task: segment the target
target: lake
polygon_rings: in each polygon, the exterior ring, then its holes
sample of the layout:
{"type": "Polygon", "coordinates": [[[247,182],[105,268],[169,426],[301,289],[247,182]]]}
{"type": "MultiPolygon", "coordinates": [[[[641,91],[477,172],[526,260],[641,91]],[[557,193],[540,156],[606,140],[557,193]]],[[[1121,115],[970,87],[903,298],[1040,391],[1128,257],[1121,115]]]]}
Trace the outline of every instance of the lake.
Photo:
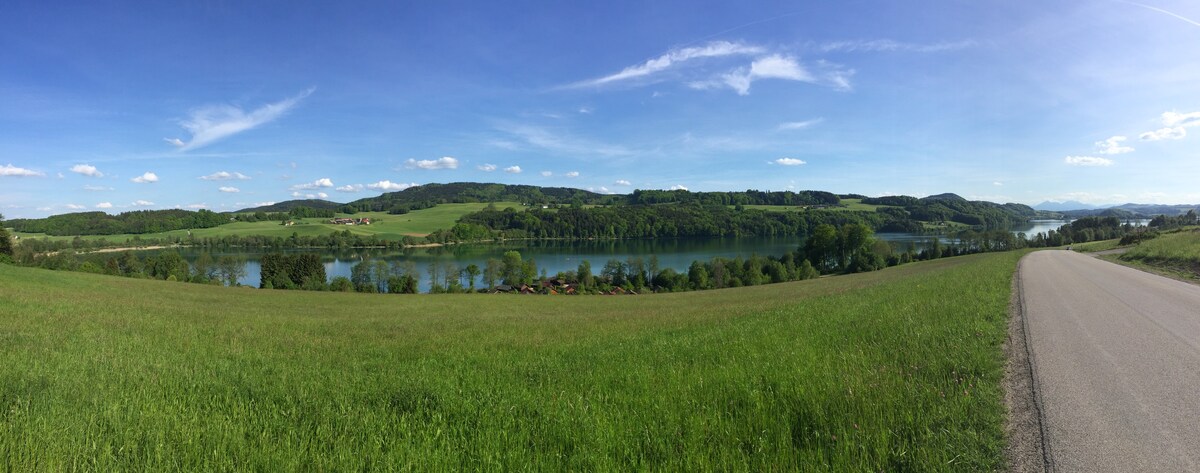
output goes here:
{"type": "MultiPolygon", "coordinates": [[[[519,251],[524,259],[536,261],[539,273],[544,270],[547,275],[575,270],[584,259],[591,263],[593,274],[599,274],[602,267],[611,259],[625,261],[632,257],[641,257],[649,264],[650,255],[657,257],[659,269],[671,268],[684,273],[694,260],[708,261],[716,257],[780,256],[798,248],[803,240],[798,237],[751,237],[747,238],[707,238],[640,240],[577,240],[521,241],[493,244],[468,244],[398,250],[364,249],[331,250],[325,249],[292,249],[283,251],[299,253],[317,252],[322,255],[327,277],[350,276],[352,267],[364,259],[381,259],[385,261],[412,261],[421,273],[420,284],[422,292],[428,291],[430,283],[427,270],[431,262],[454,263],[460,270],[474,263],[482,270],[489,258],[500,259],[506,251],[519,251]]],[[[204,250],[191,247],[178,250],[191,263],[205,250],[215,259],[227,255],[246,258],[246,275],[239,282],[244,285],[259,286],[261,256],[271,251],[237,248],[204,250]]],[[[892,243],[901,252],[911,244],[918,252],[936,238],[943,244],[952,244],[957,241],[944,235],[901,233],[879,233],[875,237],[892,243]]],[[[1057,228],[1069,222],[1061,220],[1034,220],[1028,225],[1012,229],[1014,233],[1024,232],[1029,236],[1057,228]]],[[[1130,222],[1145,225],[1147,221],[1130,222]]]]}

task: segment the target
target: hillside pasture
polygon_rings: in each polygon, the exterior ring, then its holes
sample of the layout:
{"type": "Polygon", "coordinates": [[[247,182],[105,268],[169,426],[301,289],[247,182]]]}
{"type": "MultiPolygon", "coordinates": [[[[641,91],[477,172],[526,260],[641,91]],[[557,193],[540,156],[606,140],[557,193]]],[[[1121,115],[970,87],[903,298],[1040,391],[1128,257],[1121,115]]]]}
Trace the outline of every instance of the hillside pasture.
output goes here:
{"type": "Polygon", "coordinates": [[[1010,283],[1020,252],[941,259],[862,274],[737,289],[639,296],[374,295],[228,288],[0,266],[0,459],[11,470],[448,470],[995,471],[1003,468],[1002,344],[1005,340],[1010,283]]]}

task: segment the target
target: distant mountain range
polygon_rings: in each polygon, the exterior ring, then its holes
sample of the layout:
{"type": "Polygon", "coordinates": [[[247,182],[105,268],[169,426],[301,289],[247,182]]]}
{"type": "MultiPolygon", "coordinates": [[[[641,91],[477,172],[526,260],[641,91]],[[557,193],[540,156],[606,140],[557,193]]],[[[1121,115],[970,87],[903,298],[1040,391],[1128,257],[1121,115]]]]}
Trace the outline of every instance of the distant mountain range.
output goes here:
{"type": "Polygon", "coordinates": [[[1082,203],[1077,201],[1066,201],[1062,202],[1052,201],[1046,201],[1033,206],[1034,210],[1055,211],[1088,210],[1100,208],[1100,207],[1082,203]]]}
{"type": "Polygon", "coordinates": [[[1193,204],[1173,205],[1147,204],[1128,203],[1115,206],[1096,206],[1074,201],[1060,202],[1047,201],[1034,206],[1034,209],[1048,213],[1061,214],[1062,217],[1071,218],[1077,218],[1087,216],[1113,216],[1121,218],[1150,218],[1158,215],[1175,216],[1184,214],[1191,210],[1200,211],[1200,205],[1193,204]]]}

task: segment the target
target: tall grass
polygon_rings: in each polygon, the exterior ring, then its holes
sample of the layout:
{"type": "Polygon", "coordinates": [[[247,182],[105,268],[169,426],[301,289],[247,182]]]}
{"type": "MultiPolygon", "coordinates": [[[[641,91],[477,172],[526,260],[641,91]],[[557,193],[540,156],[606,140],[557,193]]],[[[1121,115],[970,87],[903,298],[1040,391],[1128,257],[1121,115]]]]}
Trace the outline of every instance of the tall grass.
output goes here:
{"type": "Polygon", "coordinates": [[[866,274],[739,289],[633,297],[399,296],[249,290],[54,272],[0,265],[0,466],[9,470],[350,470],[383,469],[454,470],[636,470],[982,471],[1002,469],[1002,355],[1010,281],[1019,253],[997,253],[919,263],[866,274]]]}
{"type": "Polygon", "coordinates": [[[1145,240],[1122,255],[1121,259],[1140,261],[1151,263],[1164,263],[1180,265],[1200,266],[1200,229],[1195,228],[1176,232],[1163,234],[1153,239],[1145,240]]]}

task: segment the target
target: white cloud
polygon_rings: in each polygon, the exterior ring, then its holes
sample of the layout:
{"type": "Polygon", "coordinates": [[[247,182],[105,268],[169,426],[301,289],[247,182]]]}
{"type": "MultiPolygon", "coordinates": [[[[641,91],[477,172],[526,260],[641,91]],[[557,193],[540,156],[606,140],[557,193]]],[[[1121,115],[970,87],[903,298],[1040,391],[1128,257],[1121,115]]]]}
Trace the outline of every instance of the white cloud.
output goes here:
{"type": "Polygon", "coordinates": [[[512,174],[518,174],[522,172],[522,170],[519,165],[514,165],[512,166],[504,168],[504,172],[512,174]]]}
{"type": "Polygon", "coordinates": [[[781,123],[778,127],[779,130],[800,130],[809,128],[824,121],[823,117],[814,119],[796,122],[789,122],[781,123]]]}
{"type": "Polygon", "coordinates": [[[816,48],[823,52],[917,52],[924,53],[960,50],[975,46],[976,42],[970,40],[955,42],[943,42],[928,44],[917,44],[900,42],[888,39],[873,40],[841,41],[823,43],[816,48]]]}
{"type": "Polygon", "coordinates": [[[328,194],[324,192],[319,192],[315,195],[321,199],[326,199],[328,198],[328,194]]]}
{"type": "Polygon", "coordinates": [[[542,171],[541,170],[540,175],[544,177],[548,177],[552,176],[552,172],[548,171],[542,171]]]}
{"type": "Polygon", "coordinates": [[[477,170],[478,169],[485,172],[491,172],[496,170],[498,166],[491,164],[485,164],[477,166],[477,170]]]}
{"type": "Polygon", "coordinates": [[[91,185],[84,185],[82,189],[89,191],[111,191],[115,188],[105,186],[91,185]]]}
{"type": "Polygon", "coordinates": [[[701,90],[728,87],[740,95],[748,95],[753,82],[762,79],[775,79],[827,85],[839,90],[851,90],[849,79],[855,72],[825,61],[817,61],[819,73],[812,72],[793,57],[774,54],[753,61],[749,67],[742,67],[705,81],[695,81],[688,84],[692,88],[701,90]]]}
{"type": "Polygon", "coordinates": [[[622,179],[615,181],[614,185],[623,186],[630,186],[632,185],[630,181],[622,179]]]}
{"type": "Polygon", "coordinates": [[[103,177],[104,174],[95,167],[90,165],[84,164],[78,164],[69,169],[71,170],[69,171],[79,174],[92,177],[103,177]]]}
{"type": "Polygon", "coordinates": [[[250,177],[239,172],[235,172],[231,173],[226,171],[219,171],[209,175],[199,177],[198,179],[212,181],[235,180],[250,180],[250,177]]]}
{"type": "Polygon", "coordinates": [[[74,204],[66,204],[65,207],[72,210],[81,210],[86,209],[86,206],[82,205],[74,204]]]}
{"type": "Polygon", "coordinates": [[[394,183],[387,180],[383,180],[372,184],[368,184],[366,187],[377,190],[386,191],[400,191],[412,187],[419,185],[416,183],[394,183]]]}
{"type": "Polygon", "coordinates": [[[574,178],[579,176],[581,174],[577,171],[572,171],[565,173],[565,176],[569,178],[574,178]]]}
{"type": "Polygon", "coordinates": [[[574,84],[570,87],[578,87],[595,86],[638,78],[642,78],[668,69],[674,66],[693,59],[740,55],[760,54],[764,51],[762,47],[724,41],[714,41],[702,46],[674,49],[656,58],[651,59],[641,64],[627,67],[619,72],[606,76],[574,84]]]}
{"type": "Polygon", "coordinates": [[[806,164],[807,162],[799,159],[783,157],[784,158],[779,158],[773,161],[772,163],[787,166],[797,166],[806,164]]]}
{"type": "Polygon", "coordinates": [[[1126,141],[1128,137],[1122,136],[1113,136],[1105,140],[1096,142],[1095,145],[1099,154],[1112,155],[1127,153],[1135,151],[1135,149],[1131,147],[1122,145],[1122,142],[1126,141]]]}
{"type": "Polygon", "coordinates": [[[582,107],[578,109],[578,113],[583,114],[592,114],[593,112],[592,108],[586,107],[582,107]]]}
{"type": "Polygon", "coordinates": [[[113,204],[109,202],[103,202],[96,204],[95,208],[104,209],[109,209],[113,208],[113,204]]]}
{"type": "Polygon", "coordinates": [[[1003,183],[1003,182],[998,181],[994,181],[992,184],[993,186],[997,186],[997,187],[1005,185],[1003,183]]]}
{"type": "Polygon", "coordinates": [[[131,182],[140,183],[153,183],[159,180],[158,176],[152,172],[147,172],[140,176],[131,179],[131,182]]]}
{"type": "Polygon", "coordinates": [[[324,199],[328,195],[322,192],[316,193],[310,193],[292,192],[291,195],[294,198],[313,199],[317,199],[319,198],[324,199]]]}
{"type": "Polygon", "coordinates": [[[1173,112],[1166,112],[1162,114],[1163,124],[1169,127],[1173,127],[1177,126],[1184,127],[1190,127],[1200,125],[1200,112],[1183,113],[1173,112]]]}
{"type": "Polygon", "coordinates": [[[351,185],[347,185],[335,188],[335,190],[340,192],[351,193],[360,192],[366,187],[361,184],[353,184],[351,185]]]}
{"type": "Polygon", "coordinates": [[[133,202],[132,203],[133,206],[151,206],[156,205],[152,202],[140,199],[133,202]]]}
{"type": "Polygon", "coordinates": [[[270,206],[276,204],[276,202],[274,201],[267,201],[265,202],[259,202],[254,204],[253,207],[257,207],[270,206]]]}
{"type": "Polygon", "coordinates": [[[180,125],[192,135],[190,141],[186,142],[178,138],[166,138],[167,142],[178,147],[181,151],[185,151],[202,147],[232,135],[249,130],[279,118],[308,96],[314,92],[316,88],[311,88],[298,95],[275,103],[268,104],[249,113],[244,112],[241,108],[230,105],[212,105],[199,108],[192,111],[189,118],[181,121],[180,125]]]}
{"type": "Polygon", "coordinates": [[[230,186],[223,186],[218,188],[219,191],[223,193],[239,193],[240,189],[230,186]]]}
{"type": "Polygon", "coordinates": [[[1170,139],[1175,140],[1184,138],[1186,135],[1186,131],[1184,127],[1170,127],[1166,128],[1163,128],[1153,131],[1143,133],[1139,135],[1139,139],[1143,141],[1156,141],[1170,139]]]}
{"type": "Polygon", "coordinates": [[[24,168],[16,167],[11,164],[0,166],[0,176],[32,177],[44,176],[44,173],[24,168]]]}
{"type": "Polygon", "coordinates": [[[1084,166],[1110,166],[1115,163],[1113,160],[1105,158],[1086,156],[1067,156],[1064,161],[1067,165],[1084,166]]]}
{"type": "Polygon", "coordinates": [[[458,159],[451,157],[443,157],[435,160],[419,160],[411,159],[407,160],[405,166],[411,169],[416,168],[429,170],[446,169],[456,169],[458,166],[458,159]]]}
{"type": "Polygon", "coordinates": [[[682,185],[674,185],[669,188],[669,190],[680,190],[687,191],[690,190],[686,187],[682,185]]]}
{"type": "Polygon", "coordinates": [[[1200,112],[1181,113],[1172,111],[1170,112],[1164,112],[1161,117],[1162,123],[1164,127],[1157,130],[1146,132],[1139,135],[1139,139],[1143,141],[1155,141],[1171,139],[1174,140],[1185,138],[1187,134],[1186,129],[1200,125],[1200,112]]]}
{"type": "Polygon", "coordinates": [[[190,204],[185,206],[186,208],[191,209],[204,209],[208,208],[208,207],[206,203],[197,203],[195,204],[190,204]]]}
{"type": "Polygon", "coordinates": [[[295,191],[302,190],[311,190],[321,188],[326,188],[335,187],[330,178],[321,178],[309,183],[295,185],[290,187],[289,190],[295,191]]]}

